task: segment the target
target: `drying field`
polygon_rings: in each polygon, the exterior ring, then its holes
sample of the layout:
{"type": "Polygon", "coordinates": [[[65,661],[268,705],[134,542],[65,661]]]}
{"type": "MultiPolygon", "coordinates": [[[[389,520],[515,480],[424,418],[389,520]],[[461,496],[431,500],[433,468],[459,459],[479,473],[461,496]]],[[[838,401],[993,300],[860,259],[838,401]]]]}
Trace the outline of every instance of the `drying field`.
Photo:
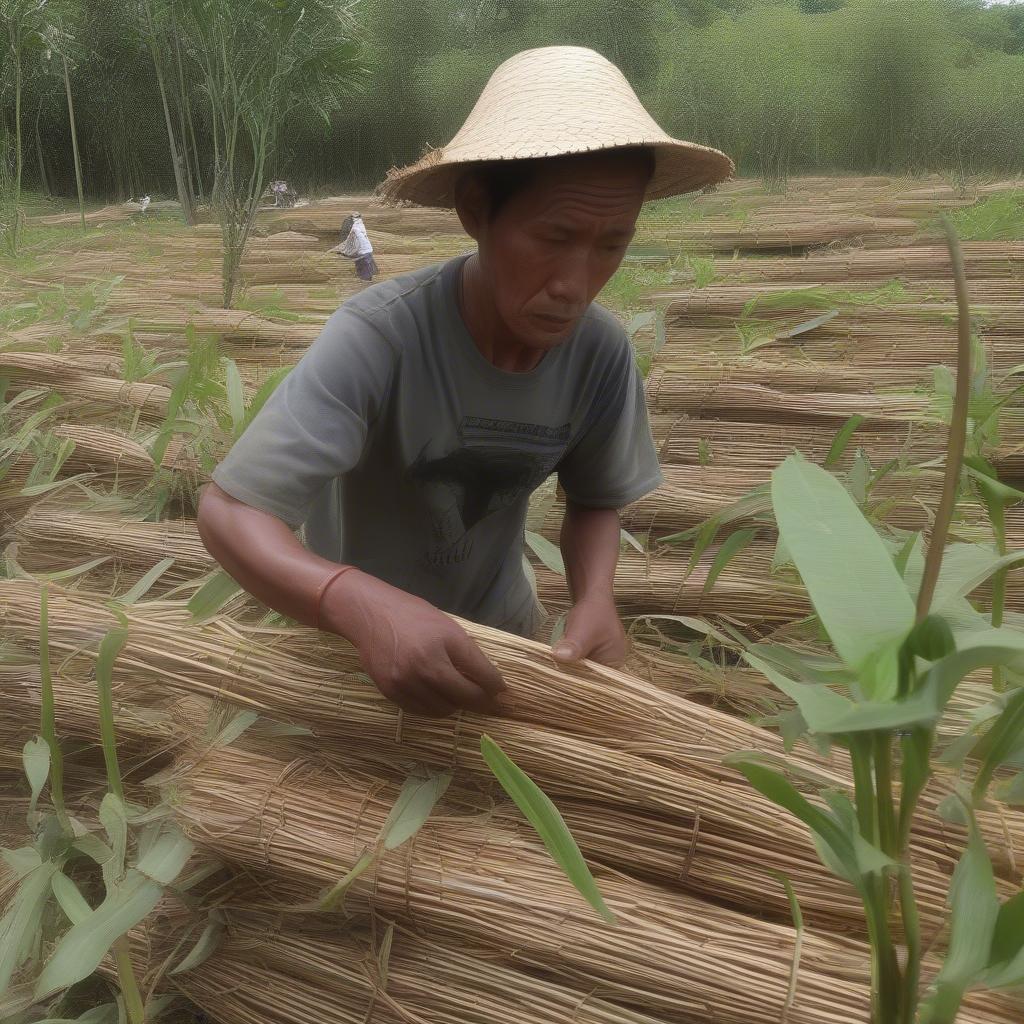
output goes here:
{"type": "MultiPolygon", "coordinates": [[[[65,748],[65,795],[83,829],[94,830],[110,770],[100,748],[102,691],[109,682],[125,799],[173,822],[190,841],[189,888],[171,886],[131,934],[131,956],[144,993],[182,993],[219,1024],[407,1022],[439,1024],[713,1024],[847,1024],[868,1019],[869,961],[857,894],[822,866],[806,830],[752,790],[722,759],[739,749],[781,755],[782,739],[757,722],[786,708],[758,674],[703,646],[692,620],[813,650],[809,600],[797,576],[779,567],[766,487],[772,469],[795,449],[843,474],[880,531],[929,531],[938,502],[956,335],[954,288],[937,216],[950,211],[962,230],[976,342],[971,444],[1011,483],[1024,478],[1024,404],[1012,396],[1024,363],[1024,244],[985,219],[991,203],[1024,182],[971,182],[961,194],[938,179],[802,178],[784,195],[765,195],[752,180],[647,208],[627,260],[601,298],[621,315],[642,363],[665,486],[626,510],[617,593],[634,642],[630,670],[557,670],[543,645],[468,626],[513,689],[509,717],[436,722],[403,717],[377,694],[344,641],[288,622],[241,593],[213,565],[194,528],[197,488],[334,309],[362,286],[349,263],[327,252],[352,206],[362,209],[383,276],[391,277],[468,249],[453,213],[380,207],[366,197],[339,197],[265,215],[247,251],[238,309],[218,309],[220,232],[213,223],[187,229],[165,211],[92,210],[84,234],[62,213],[34,219],[27,255],[0,268],[0,520],[5,546],[0,593],[0,846],[27,843],[21,746],[39,732],[41,692],[52,674],[57,733],[65,748]],[[610,928],[582,901],[490,774],[479,744],[489,734],[558,804],[619,923],[610,928]],[[414,837],[396,842],[393,810],[411,791],[444,794],[414,837]],[[325,910],[317,897],[350,875],[343,906],[325,910]],[[790,879],[804,916],[797,927],[779,873],[790,879]]],[[[945,944],[945,895],[966,836],[936,812],[953,776],[936,778],[912,843],[923,929],[936,950],[945,944]]],[[[569,604],[565,581],[548,541],[557,540],[562,501],[553,485],[538,493],[528,525],[528,551],[551,630],[569,604]]],[[[1024,867],[1024,812],[995,802],[978,816],[1003,896],[1020,889],[1024,867]]],[[[1015,1024],[1024,1014],[1020,999],[978,991],[967,998],[960,1021],[1015,1024]]],[[[849,760],[799,747],[790,757],[804,779],[852,787],[849,760]]],[[[992,694],[983,672],[963,686],[944,724],[951,741],[992,694]]],[[[983,507],[963,500],[953,527],[956,540],[993,542],[983,507]]],[[[1005,623],[1024,623],[1024,591],[1009,577],[1005,623]]],[[[1008,547],[1024,549],[1024,514],[1007,515],[1008,547]]],[[[983,612],[992,598],[984,585],[966,595],[983,612]]],[[[0,915],[15,888],[0,874],[0,915]]]]}

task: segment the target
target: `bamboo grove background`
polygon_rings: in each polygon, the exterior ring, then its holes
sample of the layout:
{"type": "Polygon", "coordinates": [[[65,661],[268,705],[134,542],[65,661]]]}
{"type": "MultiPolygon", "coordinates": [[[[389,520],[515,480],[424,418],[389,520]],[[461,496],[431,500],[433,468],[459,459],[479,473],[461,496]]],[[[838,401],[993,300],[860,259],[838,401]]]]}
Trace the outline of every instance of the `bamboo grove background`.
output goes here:
{"type": "MultiPolygon", "coordinates": [[[[177,193],[167,127],[174,136],[181,174],[200,201],[212,189],[217,119],[200,74],[202,24],[226,17],[237,31],[273,31],[274,19],[305,18],[311,66],[284,68],[293,87],[287,109],[270,116],[271,170],[307,195],[374,184],[390,166],[414,160],[426,145],[442,145],[463,120],[477,92],[498,62],[523,48],[560,42],[592,46],[618,62],[665,130],[728,151],[741,173],[783,184],[790,174],[837,171],[968,174],[1005,172],[1016,167],[1024,118],[1024,4],[965,0],[422,0],[333,0],[300,4],[282,0],[0,0],[0,187],[9,188],[20,156],[24,190],[73,197],[76,190],[72,111],[86,197],[106,201],[177,193]]],[[[235,69],[248,90],[282,70],[261,61],[256,47],[235,69]]]]}

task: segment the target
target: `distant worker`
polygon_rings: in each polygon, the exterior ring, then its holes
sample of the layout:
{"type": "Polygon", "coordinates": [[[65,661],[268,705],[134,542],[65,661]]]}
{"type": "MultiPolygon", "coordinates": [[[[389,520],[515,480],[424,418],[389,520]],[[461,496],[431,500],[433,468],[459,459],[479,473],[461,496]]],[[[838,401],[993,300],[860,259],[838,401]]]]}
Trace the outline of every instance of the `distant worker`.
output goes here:
{"type": "Polygon", "coordinates": [[[373,256],[373,249],[360,214],[355,211],[343,224],[344,241],[334,251],[355,261],[355,269],[360,279],[370,282],[379,271],[373,256]]]}

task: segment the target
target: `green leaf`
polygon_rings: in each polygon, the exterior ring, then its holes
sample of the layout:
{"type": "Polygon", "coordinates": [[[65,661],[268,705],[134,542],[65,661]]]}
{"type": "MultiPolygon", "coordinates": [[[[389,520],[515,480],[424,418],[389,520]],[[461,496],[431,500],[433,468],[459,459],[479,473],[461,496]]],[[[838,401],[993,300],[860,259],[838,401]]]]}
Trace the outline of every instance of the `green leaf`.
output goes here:
{"type": "Polygon", "coordinates": [[[884,544],[838,480],[826,471],[811,464],[798,455],[789,456],[772,474],[772,501],[780,531],[822,623],[843,661],[856,672],[872,654],[889,644],[901,641],[914,625],[915,611],[913,602],[884,544]]]}
{"type": "Polygon", "coordinates": [[[1005,708],[1000,714],[992,726],[974,749],[974,755],[983,759],[974,784],[975,797],[980,799],[984,794],[997,769],[1007,762],[1024,737],[1024,687],[1010,697],[1005,708]]]}
{"type": "Polygon", "coordinates": [[[996,795],[999,800],[1012,806],[1024,806],[1024,770],[996,787],[996,795]]]}
{"type": "Polygon", "coordinates": [[[29,783],[31,794],[29,809],[30,814],[34,812],[39,798],[49,775],[51,754],[49,745],[41,736],[25,742],[22,754],[23,765],[26,777],[29,783]]]}
{"type": "Polygon", "coordinates": [[[242,590],[241,586],[237,583],[222,569],[213,573],[196,592],[189,601],[187,607],[195,622],[201,623],[215,616],[224,605],[242,590]]]}
{"type": "Polygon", "coordinates": [[[69,920],[73,925],[85,920],[92,913],[92,909],[73,881],[61,872],[57,870],[52,879],[52,888],[55,898],[69,920]]]}
{"type": "Polygon", "coordinates": [[[163,559],[151,568],[133,587],[117,600],[119,604],[129,606],[141,599],[152,587],[170,568],[176,559],[169,557],[163,559]]]}
{"type": "Polygon", "coordinates": [[[858,506],[862,506],[867,501],[868,487],[871,475],[871,465],[862,449],[858,449],[851,468],[847,476],[848,490],[858,506]]]}
{"type": "Polygon", "coordinates": [[[103,865],[104,880],[109,890],[124,875],[128,840],[128,826],[126,810],[122,801],[115,793],[109,792],[104,796],[99,809],[99,819],[108,836],[113,854],[112,858],[103,865]]]}
{"type": "Polygon", "coordinates": [[[380,840],[385,850],[397,849],[419,831],[449,787],[452,777],[449,772],[424,776],[415,774],[406,779],[381,831],[380,840]]]}
{"type": "Polygon", "coordinates": [[[32,871],[22,879],[4,917],[0,922],[0,997],[7,992],[14,972],[24,960],[41,927],[43,910],[50,891],[52,876],[57,869],[56,862],[46,861],[32,871]]]}
{"type": "Polygon", "coordinates": [[[230,358],[224,358],[226,377],[226,389],[228,408],[232,423],[232,429],[235,437],[240,436],[245,424],[245,418],[246,412],[244,396],[244,388],[237,364],[230,358]]]}
{"type": "Polygon", "coordinates": [[[562,554],[558,547],[541,535],[531,531],[525,531],[526,542],[534,553],[547,568],[565,577],[566,572],[562,554]]]}
{"type": "Polygon", "coordinates": [[[93,973],[116,940],[140,923],[156,906],[162,894],[162,886],[137,870],[130,869],[123,880],[88,917],[76,924],[62,937],[40,975],[35,986],[35,998],[45,998],[82,980],[93,973]]]}
{"type": "Polygon", "coordinates": [[[720,528],[720,524],[717,519],[713,517],[704,523],[698,532],[688,564],[683,576],[683,583],[687,580],[701,557],[715,539],[720,528]]]}
{"type": "Polygon", "coordinates": [[[116,628],[109,631],[101,641],[95,670],[99,699],[100,734],[109,786],[117,797],[123,799],[123,786],[117,756],[113,709],[112,683],[113,665],[128,638],[127,630],[123,628],[116,628]]]}
{"type": "Polygon", "coordinates": [[[195,944],[183,960],[169,971],[169,975],[174,975],[184,973],[197,967],[206,961],[217,949],[222,941],[224,933],[223,917],[215,910],[210,912],[210,919],[195,944]]]}
{"type": "Polygon", "coordinates": [[[772,558],[770,570],[774,574],[784,567],[793,564],[793,560],[785,544],[784,540],[780,535],[777,539],[772,558]]]}
{"type": "Polygon", "coordinates": [[[213,741],[213,746],[217,747],[230,745],[256,722],[259,717],[257,712],[250,710],[243,710],[234,715],[230,722],[217,734],[213,741]]]}
{"type": "Polygon", "coordinates": [[[861,415],[855,414],[846,421],[837,433],[831,445],[824,462],[824,468],[830,468],[838,463],[846,449],[854,433],[866,419],[861,415]]]}
{"type": "Polygon", "coordinates": [[[733,557],[749,545],[756,535],[756,530],[750,529],[737,531],[729,536],[719,548],[714,558],[704,585],[703,592],[708,593],[721,573],[729,563],[733,557]]]}
{"type": "Polygon", "coordinates": [[[278,369],[271,373],[256,391],[250,401],[246,412],[243,429],[247,428],[279,385],[290,372],[293,367],[287,366],[278,369]]]}
{"type": "Polygon", "coordinates": [[[645,550],[642,544],[630,533],[624,529],[620,529],[620,543],[625,543],[632,547],[641,554],[645,554],[645,550]]]}
{"type": "Polygon", "coordinates": [[[782,774],[755,761],[748,755],[735,755],[726,758],[725,762],[739,770],[756,790],[768,799],[787,810],[803,822],[824,845],[828,854],[827,865],[843,878],[854,884],[859,884],[859,871],[853,845],[843,828],[829,815],[809,803],[782,774]]]}
{"type": "Polygon", "coordinates": [[[162,826],[163,830],[155,841],[140,858],[136,866],[138,872],[163,885],[168,885],[176,879],[194,852],[194,845],[175,826],[162,826]]]}
{"type": "Polygon", "coordinates": [[[922,1024],[953,1024],[965,992],[985,969],[988,963],[999,912],[999,906],[992,864],[970,809],[964,805],[969,817],[969,839],[967,848],[954,872],[950,890],[951,921],[949,947],[941,969],[934,982],[935,992],[922,1009],[922,1024]]]}
{"type": "Polygon", "coordinates": [[[615,917],[604,902],[597,885],[579,849],[559,811],[546,795],[501,749],[488,735],[482,735],[481,740],[481,752],[492,773],[533,827],[554,860],[577,890],[597,913],[608,923],[615,923],[615,917]]]}
{"type": "Polygon", "coordinates": [[[741,652],[741,656],[754,668],[763,674],[768,680],[796,703],[809,729],[814,732],[825,732],[824,724],[846,715],[854,709],[855,705],[823,684],[808,684],[796,682],[776,670],[771,664],[754,654],[751,650],[741,652]]]}

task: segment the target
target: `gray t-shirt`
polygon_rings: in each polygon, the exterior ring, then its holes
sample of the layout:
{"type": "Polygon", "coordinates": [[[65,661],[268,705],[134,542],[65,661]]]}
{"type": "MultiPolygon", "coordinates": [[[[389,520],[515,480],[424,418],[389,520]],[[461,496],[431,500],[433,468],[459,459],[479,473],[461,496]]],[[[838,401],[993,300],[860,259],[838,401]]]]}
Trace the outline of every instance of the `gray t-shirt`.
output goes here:
{"type": "Polygon", "coordinates": [[[586,506],[618,509],[656,488],[662,478],[647,419],[642,382],[625,331],[609,312],[593,303],[567,342],[548,352],[533,371],[518,373],[498,369],[477,349],[458,311],[455,285],[465,255],[370,287],[342,305],[212,475],[218,485],[235,498],[277,516],[294,529],[304,524],[307,547],[324,557],[353,565],[446,611],[513,632],[528,634],[534,625],[535,599],[522,567],[524,524],[530,494],[555,471],[568,498],[586,506]]]}

